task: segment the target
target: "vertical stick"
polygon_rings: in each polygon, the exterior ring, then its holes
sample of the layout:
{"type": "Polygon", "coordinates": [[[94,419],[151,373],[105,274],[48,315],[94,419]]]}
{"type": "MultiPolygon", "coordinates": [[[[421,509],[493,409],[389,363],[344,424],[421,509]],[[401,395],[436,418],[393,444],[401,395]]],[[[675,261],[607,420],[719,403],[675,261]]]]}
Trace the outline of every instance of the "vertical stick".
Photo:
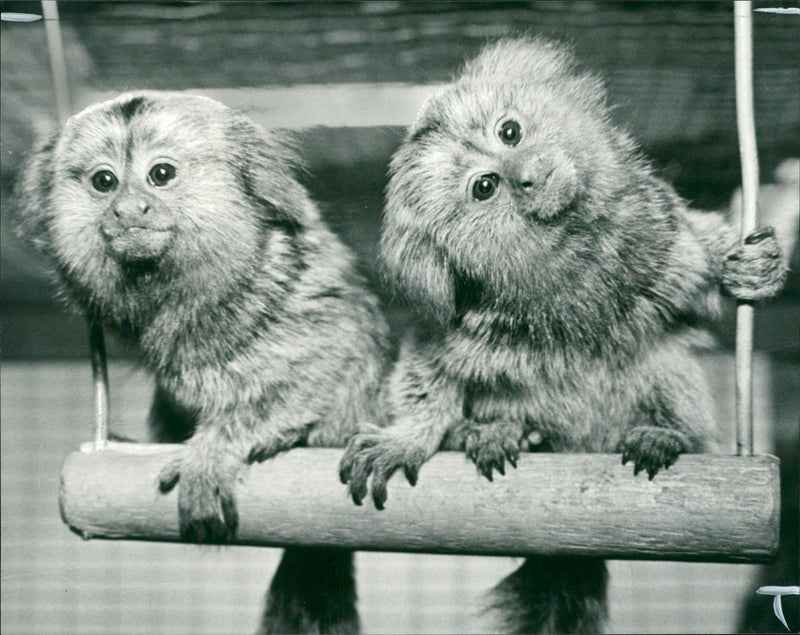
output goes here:
{"type": "MultiPolygon", "coordinates": [[[[736,110],[742,172],[743,208],[741,218],[741,236],[742,240],[755,229],[757,221],[757,210],[756,203],[759,180],[759,173],[753,101],[752,64],[752,7],[750,1],[736,0],[734,4],[736,110]]],[[[750,457],[753,453],[752,357],[753,345],[754,309],[752,302],[738,301],[737,306],[736,352],[736,402],[737,454],[750,457]]]]}
{"type": "Polygon", "coordinates": [[[89,327],[90,353],[94,390],[95,414],[95,450],[100,450],[105,447],[108,439],[109,402],[109,388],[104,337],[102,325],[99,321],[89,318],[89,327]]]}
{"type": "Polygon", "coordinates": [[[46,37],[53,76],[57,110],[59,119],[62,125],[71,114],[71,110],[65,60],[57,4],[56,0],[42,0],[42,7],[46,37]]]}
{"type": "MultiPolygon", "coordinates": [[[[105,448],[108,438],[109,402],[109,388],[105,345],[102,325],[89,317],[89,341],[94,391],[95,417],[95,449],[99,450],[105,448]]],[[[65,123],[71,113],[69,90],[58,8],[56,0],[42,0],[42,9],[45,26],[45,31],[53,76],[57,112],[61,125],[65,123]]]]}

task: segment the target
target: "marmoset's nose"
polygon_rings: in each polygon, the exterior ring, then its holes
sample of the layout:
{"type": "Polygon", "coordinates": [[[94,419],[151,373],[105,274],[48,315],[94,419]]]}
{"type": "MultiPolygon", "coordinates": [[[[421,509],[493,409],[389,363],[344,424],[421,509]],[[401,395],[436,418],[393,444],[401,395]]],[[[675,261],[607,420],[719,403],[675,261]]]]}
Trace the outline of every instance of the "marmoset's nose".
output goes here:
{"type": "Polygon", "coordinates": [[[120,201],[115,201],[113,211],[116,217],[120,219],[135,219],[147,215],[151,208],[149,203],[144,200],[138,200],[127,198],[120,201]]]}
{"type": "Polygon", "coordinates": [[[520,161],[515,164],[510,171],[514,184],[525,193],[530,193],[544,186],[548,178],[553,172],[553,162],[546,157],[541,155],[526,157],[524,161],[520,161]]]}
{"type": "Polygon", "coordinates": [[[144,192],[131,187],[120,188],[120,189],[111,204],[111,210],[115,219],[124,226],[139,225],[146,223],[152,222],[151,213],[153,209],[153,202],[144,192]]]}

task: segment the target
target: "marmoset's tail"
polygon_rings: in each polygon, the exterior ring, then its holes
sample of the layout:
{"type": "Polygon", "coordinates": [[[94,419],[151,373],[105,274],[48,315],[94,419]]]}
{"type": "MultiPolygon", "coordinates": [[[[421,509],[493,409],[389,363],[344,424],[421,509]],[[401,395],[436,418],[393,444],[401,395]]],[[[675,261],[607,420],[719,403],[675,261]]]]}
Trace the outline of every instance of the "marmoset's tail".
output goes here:
{"type": "Polygon", "coordinates": [[[606,588],[607,574],[604,561],[596,558],[550,556],[544,557],[528,558],[517,570],[504,579],[491,591],[488,609],[499,633],[601,633],[607,616],[606,599],[606,588]]]}
{"type": "Polygon", "coordinates": [[[342,549],[328,548],[296,547],[285,550],[269,590],[261,630],[265,634],[290,633],[358,633],[360,624],[356,608],[356,593],[353,566],[353,553],[342,549]]]}

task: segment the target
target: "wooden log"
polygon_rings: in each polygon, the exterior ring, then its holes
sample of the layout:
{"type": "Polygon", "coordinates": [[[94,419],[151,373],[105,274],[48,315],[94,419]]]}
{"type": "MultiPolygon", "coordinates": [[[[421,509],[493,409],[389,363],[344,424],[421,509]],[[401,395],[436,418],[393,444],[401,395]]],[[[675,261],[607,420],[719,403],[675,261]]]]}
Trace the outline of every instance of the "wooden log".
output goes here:
{"type": "MultiPolygon", "coordinates": [[[[398,472],[390,481],[387,509],[378,512],[368,498],[360,508],[354,505],[336,475],[341,450],[298,448],[246,469],[236,491],[240,522],[235,544],[271,546],[310,545],[370,550],[496,555],[565,554],[614,558],[741,562],[763,562],[775,554],[778,542],[779,500],[778,460],[770,456],[740,457],[684,454],[670,469],[661,471],[651,482],[643,472],[634,477],[631,465],[622,466],[619,454],[523,454],[517,467],[489,483],[461,453],[440,452],[421,468],[418,485],[413,489],[398,472]]],[[[145,446],[111,443],[108,449],[92,452],[92,443],[68,456],[63,466],[60,499],[63,521],[83,537],[178,541],[177,494],[160,494],[155,486],[157,473],[181,446],[145,446]]]]}

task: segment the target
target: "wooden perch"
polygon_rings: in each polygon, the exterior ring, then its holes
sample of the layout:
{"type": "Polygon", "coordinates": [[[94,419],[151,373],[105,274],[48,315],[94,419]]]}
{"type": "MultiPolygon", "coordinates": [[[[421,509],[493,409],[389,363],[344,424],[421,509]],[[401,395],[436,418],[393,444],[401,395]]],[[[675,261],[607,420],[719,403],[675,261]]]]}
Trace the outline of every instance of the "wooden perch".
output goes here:
{"type": "MultiPolygon", "coordinates": [[[[399,472],[389,481],[389,496],[385,511],[377,511],[368,498],[360,508],[354,505],[336,475],[342,450],[298,448],[247,469],[236,491],[240,522],[235,544],[271,546],[308,545],[345,547],[350,549],[496,555],[563,554],[621,558],[742,562],[765,561],[775,554],[778,542],[779,488],[777,459],[769,456],[739,457],[684,454],[672,468],[659,472],[651,482],[643,472],[634,478],[632,465],[622,466],[619,455],[587,454],[524,454],[517,467],[489,483],[461,453],[440,452],[421,468],[418,485],[413,489],[399,472]]],[[[92,443],[68,456],[63,467],[60,499],[63,521],[84,537],[179,541],[176,493],[160,494],[155,484],[158,472],[180,447],[109,443],[109,449],[94,452],[92,443]]]]}

